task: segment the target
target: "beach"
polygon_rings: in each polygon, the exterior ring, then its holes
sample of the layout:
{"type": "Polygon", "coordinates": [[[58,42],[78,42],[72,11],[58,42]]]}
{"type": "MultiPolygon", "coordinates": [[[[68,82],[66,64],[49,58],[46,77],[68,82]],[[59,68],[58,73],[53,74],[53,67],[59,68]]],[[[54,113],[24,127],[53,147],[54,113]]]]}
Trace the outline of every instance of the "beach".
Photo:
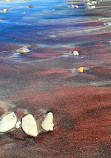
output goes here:
{"type": "Polygon", "coordinates": [[[1,116],[8,112],[15,112],[19,120],[26,114],[32,114],[36,120],[43,118],[44,113],[52,112],[54,116],[54,127],[53,131],[46,132],[42,132],[36,137],[32,137],[25,134],[21,128],[12,130],[5,133],[0,133],[0,158],[32,158],[110,158],[111,152],[111,107],[110,103],[111,95],[111,10],[111,2],[106,0],[100,1],[69,1],[65,0],[41,1],[16,1],[0,1],[0,56],[0,114],[1,116]]]}

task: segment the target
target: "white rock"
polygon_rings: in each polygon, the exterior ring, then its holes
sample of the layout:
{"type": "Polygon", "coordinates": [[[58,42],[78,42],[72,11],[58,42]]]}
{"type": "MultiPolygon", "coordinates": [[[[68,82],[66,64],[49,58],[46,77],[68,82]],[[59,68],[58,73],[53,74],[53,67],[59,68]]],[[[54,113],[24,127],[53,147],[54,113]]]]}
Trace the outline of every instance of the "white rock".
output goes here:
{"type": "Polygon", "coordinates": [[[96,1],[92,1],[93,6],[94,4],[98,4],[97,3],[96,1]]]}
{"type": "Polygon", "coordinates": [[[73,8],[74,8],[74,5],[72,4],[68,7],[73,8]]]}
{"type": "Polygon", "coordinates": [[[16,127],[17,129],[21,127],[21,121],[19,121],[16,123],[16,127]]]}
{"type": "Polygon", "coordinates": [[[73,51],[73,55],[76,56],[80,55],[79,54],[79,52],[77,51],[73,51]]]}
{"type": "Polygon", "coordinates": [[[6,132],[10,130],[15,127],[17,120],[17,118],[15,114],[14,113],[14,112],[7,114],[1,117],[0,122],[0,132],[6,132]]]}
{"type": "Polygon", "coordinates": [[[52,131],[54,126],[53,121],[53,113],[49,112],[46,116],[41,125],[44,130],[48,131],[52,131]]]}
{"type": "Polygon", "coordinates": [[[88,2],[87,5],[90,6],[93,4],[90,2],[88,2]]]}
{"type": "Polygon", "coordinates": [[[36,121],[33,116],[34,115],[29,114],[25,116],[22,118],[22,128],[24,132],[28,135],[35,137],[38,135],[38,131],[36,121]]]}
{"type": "Polygon", "coordinates": [[[78,8],[78,5],[73,6],[76,8],[78,8]]]}
{"type": "Polygon", "coordinates": [[[103,24],[106,26],[111,26],[111,22],[107,22],[103,24]]]}
{"type": "Polygon", "coordinates": [[[18,53],[25,54],[29,53],[30,51],[28,48],[24,47],[21,48],[16,50],[18,53]]]}
{"type": "Polygon", "coordinates": [[[3,11],[5,14],[8,10],[9,9],[3,9],[3,11]]]}

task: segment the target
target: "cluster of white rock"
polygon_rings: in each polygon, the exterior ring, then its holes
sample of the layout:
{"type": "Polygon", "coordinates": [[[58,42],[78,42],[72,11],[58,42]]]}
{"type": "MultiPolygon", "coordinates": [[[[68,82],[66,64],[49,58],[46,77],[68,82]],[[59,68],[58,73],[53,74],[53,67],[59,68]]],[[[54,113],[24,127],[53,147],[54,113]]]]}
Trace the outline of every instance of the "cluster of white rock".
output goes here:
{"type": "Polygon", "coordinates": [[[111,26],[111,22],[107,22],[103,24],[105,25],[103,26],[111,26]]]}
{"type": "Polygon", "coordinates": [[[94,1],[88,0],[84,0],[86,3],[88,9],[92,9],[97,7],[95,6],[98,2],[96,0],[94,1]]]}
{"type": "Polygon", "coordinates": [[[73,8],[78,8],[78,5],[74,5],[72,4],[68,7],[73,8]]]}
{"type": "MultiPolygon", "coordinates": [[[[18,119],[14,112],[12,112],[7,114],[6,114],[2,116],[1,115],[0,122],[0,132],[2,133],[12,130],[13,128],[17,128],[17,129],[21,127],[22,129],[27,135],[35,137],[38,136],[39,132],[38,126],[37,124],[37,120],[35,120],[34,116],[32,114],[28,114],[23,117],[21,121],[19,120],[18,119]]],[[[42,129],[46,131],[52,131],[54,126],[53,121],[53,114],[54,113],[50,112],[48,113],[47,113],[44,119],[41,124],[42,129]]]]}

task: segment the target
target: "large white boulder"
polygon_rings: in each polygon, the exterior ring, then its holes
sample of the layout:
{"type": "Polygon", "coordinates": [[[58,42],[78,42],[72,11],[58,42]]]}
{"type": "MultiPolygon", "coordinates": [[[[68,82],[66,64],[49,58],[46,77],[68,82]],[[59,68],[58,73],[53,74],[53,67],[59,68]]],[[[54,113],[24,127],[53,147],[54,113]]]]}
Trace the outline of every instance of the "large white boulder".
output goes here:
{"type": "Polygon", "coordinates": [[[49,112],[46,116],[44,120],[43,120],[41,125],[44,130],[48,131],[52,131],[54,126],[53,121],[53,113],[49,112]]]}
{"type": "Polygon", "coordinates": [[[33,116],[34,115],[29,114],[25,116],[22,118],[22,128],[24,132],[28,135],[35,137],[38,135],[38,131],[36,121],[33,116]]]}
{"type": "Polygon", "coordinates": [[[14,112],[7,114],[2,116],[0,119],[0,132],[6,132],[10,130],[15,127],[17,120],[17,118],[14,112]]]}

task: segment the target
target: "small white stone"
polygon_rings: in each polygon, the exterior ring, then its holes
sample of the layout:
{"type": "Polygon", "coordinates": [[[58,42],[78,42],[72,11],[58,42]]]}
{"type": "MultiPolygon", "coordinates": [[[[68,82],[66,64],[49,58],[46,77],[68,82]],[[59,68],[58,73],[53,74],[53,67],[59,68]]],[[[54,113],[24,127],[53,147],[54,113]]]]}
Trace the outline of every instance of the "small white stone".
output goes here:
{"type": "Polygon", "coordinates": [[[41,125],[44,130],[48,131],[52,131],[54,126],[53,121],[53,113],[49,112],[46,116],[42,123],[42,125],[41,125]]]}
{"type": "Polygon", "coordinates": [[[22,128],[24,132],[28,135],[35,137],[38,135],[38,131],[36,121],[33,116],[34,115],[29,114],[25,116],[22,118],[22,128]]]}
{"type": "Polygon", "coordinates": [[[92,1],[93,6],[94,4],[98,4],[97,3],[96,1],[92,1]]]}
{"type": "Polygon", "coordinates": [[[74,8],[78,8],[78,5],[75,5],[74,8]]]}
{"type": "Polygon", "coordinates": [[[8,10],[9,9],[3,9],[3,11],[5,14],[8,10]]]}
{"type": "Polygon", "coordinates": [[[74,5],[73,4],[68,7],[73,8],[74,8],[74,5]]]}
{"type": "Polygon", "coordinates": [[[79,54],[79,52],[77,51],[73,51],[73,55],[76,56],[80,55],[79,54]]]}
{"type": "Polygon", "coordinates": [[[90,6],[93,4],[90,2],[88,2],[87,5],[90,6]]]}
{"type": "Polygon", "coordinates": [[[24,47],[21,48],[16,50],[18,53],[25,54],[29,53],[30,51],[28,48],[24,47]]]}
{"type": "Polygon", "coordinates": [[[15,127],[17,120],[17,118],[15,114],[14,113],[13,111],[12,113],[10,113],[1,117],[0,122],[0,132],[6,132],[10,130],[15,127]]]}
{"type": "Polygon", "coordinates": [[[16,123],[16,127],[17,129],[21,127],[21,121],[19,121],[16,123]]]}
{"type": "Polygon", "coordinates": [[[107,22],[103,24],[106,26],[111,26],[111,22],[107,22]]]}

